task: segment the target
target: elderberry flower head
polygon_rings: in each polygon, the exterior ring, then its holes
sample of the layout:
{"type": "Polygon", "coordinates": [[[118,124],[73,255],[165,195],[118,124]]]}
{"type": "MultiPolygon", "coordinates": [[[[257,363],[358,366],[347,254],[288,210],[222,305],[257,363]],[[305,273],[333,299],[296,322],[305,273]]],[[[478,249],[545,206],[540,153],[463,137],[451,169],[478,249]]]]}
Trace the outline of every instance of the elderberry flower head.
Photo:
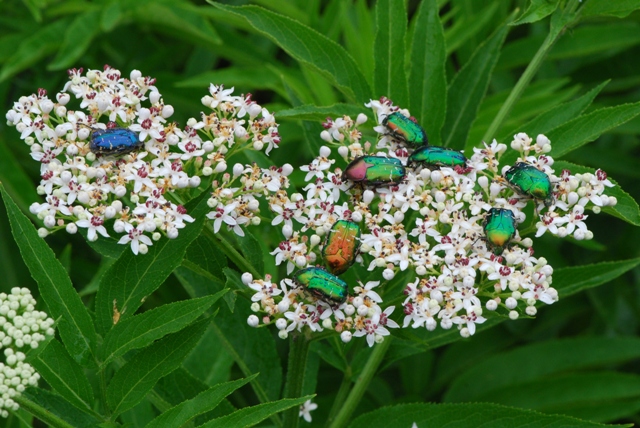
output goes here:
{"type": "Polygon", "coordinates": [[[520,314],[535,315],[537,303],[551,304],[558,300],[558,292],[551,286],[553,269],[544,257],[534,257],[532,238],[520,236],[518,230],[536,231],[536,238],[547,231],[561,237],[571,235],[577,239],[591,239],[593,235],[584,222],[588,210],[598,214],[601,206],[616,204],[615,198],[602,193],[612,185],[603,171],[574,175],[565,170],[556,175],[550,155],[551,142],[542,134],[534,141],[522,132],[515,136],[511,147],[521,155],[513,165],[500,165],[500,158],[509,148],[495,141],[473,149],[473,154],[464,164],[450,167],[408,160],[415,148],[385,125],[385,118],[396,112],[409,117],[409,112],[393,105],[390,100],[383,98],[366,105],[373,109],[378,124],[373,128],[378,134],[375,142],[365,141],[359,128],[365,122],[362,117],[354,120],[347,116],[325,122],[321,137],[327,144],[310,164],[299,169],[306,173],[304,193],[287,193],[285,188],[269,201],[273,216],[272,225],[281,226],[284,239],[272,253],[276,265],[285,264],[289,276],[297,269],[323,264],[323,238],[340,219],[355,222],[360,226],[360,252],[356,258],[356,277],[365,270],[380,273],[383,281],[349,284],[346,300],[341,303],[331,302],[288,279],[281,280],[279,287],[270,280],[253,279],[245,283],[255,290],[253,311],[266,314],[260,319],[264,323],[275,323],[284,338],[291,330],[321,331],[326,328],[334,328],[345,342],[364,335],[370,345],[381,340],[396,323],[387,318],[395,307],[380,308],[384,299],[403,299],[404,327],[433,329],[457,327],[462,336],[468,337],[495,311],[516,319],[520,314]],[[365,163],[364,180],[354,183],[344,171],[350,162],[364,155],[381,157],[384,164],[403,165],[394,171],[402,177],[366,181],[370,166],[365,163]],[[527,180],[507,180],[505,173],[520,162],[527,165],[519,167],[539,181],[548,194],[540,193],[527,180]],[[491,240],[486,233],[488,221],[496,211],[514,224],[504,225],[497,221],[499,237],[491,240]],[[525,210],[530,201],[534,209],[525,210]]]}
{"type": "Polygon", "coordinates": [[[40,163],[41,180],[37,190],[45,199],[45,203],[33,203],[29,209],[45,224],[39,231],[40,237],[61,229],[73,234],[80,228],[87,230],[87,239],[94,241],[101,237],[107,238],[115,234],[120,237],[118,243],[130,245],[135,254],[147,252],[149,246],[163,235],[173,240],[187,224],[194,221],[181,203],[192,197],[189,188],[204,188],[203,178],[216,174],[223,177],[226,166],[225,158],[233,152],[246,148],[269,151],[279,143],[277,125],[268,111],[246,97],[231,96],[232,91],[211,85],[210,94],[203,98],[203,103],[212,110],[202,114],[201,120],[189,119],[185,128],[167,120],[173,115],[173,107],[165,103],[155,84],[156,78],[144,77],[137,69],[131,72],[129,78],[123,77],[120,71],[106,65],[104,70],[70,70],[68,82],[54,100],[49,99],[44,88],[29,97],[21,97],[6,114],[8,125],[15,126],[30,149],[32,158],[40,163]]]}
{"type": "Polygon", "coordinates": [[[36,386],[40,376],[31,365],[25,362],[24,348],[36,348],[47,336],[54,336],[53,321],[45,312],[35,310],[36,301],[32,296],[29,289],[16,287],[12,289],[10,294],[0,293],[0,349],[4,348],[4,362],[0,362],[0,416],[7,418],[9,409],[15,411],[20,407],[14,399],[22,393],[27,386],[36,386]]]}

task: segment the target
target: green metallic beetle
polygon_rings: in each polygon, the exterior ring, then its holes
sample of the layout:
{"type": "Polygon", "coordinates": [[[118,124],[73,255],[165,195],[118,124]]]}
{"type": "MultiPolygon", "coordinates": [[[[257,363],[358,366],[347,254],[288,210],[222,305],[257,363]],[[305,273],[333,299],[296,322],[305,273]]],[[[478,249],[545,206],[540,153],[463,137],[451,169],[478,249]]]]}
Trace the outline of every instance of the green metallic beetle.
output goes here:
{"type": "Polygon", "coordinates": [[[415,146],[420,146],[428,144],[428,140],[425,131],[418,123],[399,112],[395,112],[390,114],[383,119],[382,124],[390,130],[390,134],[399,139],[415,146]]]}
{"type": "Polygon", "coordinates": [[[406,172],[405,168],[400,159],[380,156],[365,155],[356,158],[347,166],[342,175],[342,180],[345,181],[348,179],[358,183],[375,186],[377,185],[398,184],[404,179],[406,172]]]}
{"type": "Polygon", "coordinates": [[[328,234],[322,251],[322,255],[327,265],[328,270],[335,275],[339,275],[345,272],[355,261],[360,244],[360,228],[357,223],[347,220],[338,220],[332,227],[331,231],[328,234]]]}
{"type": "Polygon", "coordinates": [[[488,249],[495,255],[501,255],[511,239],[515,236],[517,228],[517,222],[515,217],[513,211],[505,208],[491,208],[489,212],[487,213],[483,223],[483,228],[488,249]]]}
{"type": "Polygon", "coordinates": [[[525,196],[544,201],[545,206],[549,207],[554,203],[554,199],[552,185],[548,175],[534,166],[524,162],[519,162],[505,172],[504,177],[511,187],[518,193],[525,196]]]}
{"type": "Polygon", "coordinates": [[[298,271],[293,275],[293,279],[296,284],[303,287],[315,297],[328,303],[341,304],[347,299],[348,293],[348,287],[347,283],[336,276],[319,267],[308,267],[298,271]]]}
{"type": "Polygon", "coordinates": [[[428,167],[455,167],[457,166],[465,168],[467,164],[467,158],[461,152],[448,148],[436,146],[424,146],[417,149],[409,156],[408,161],[410,163],[420,163],[428,167]]]}

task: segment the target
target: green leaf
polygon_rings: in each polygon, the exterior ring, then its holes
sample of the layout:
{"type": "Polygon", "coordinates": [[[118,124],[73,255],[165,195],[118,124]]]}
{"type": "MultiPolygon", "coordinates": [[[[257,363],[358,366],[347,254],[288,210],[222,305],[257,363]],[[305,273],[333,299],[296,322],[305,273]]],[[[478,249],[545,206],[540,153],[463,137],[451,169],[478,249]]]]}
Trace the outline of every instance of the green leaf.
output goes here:
{"type": "MultiPolygon", "coordinates": [[[[613,206],[602,207],[602,211],[617,217],[627,222],[636,226],[640,226],[640,208],[634,198],[632,197],[619,186],[616,181],[609,177],[608,178],[616,187],[606,189],[605,194],[617,197],[617,204],[613,206]]],[[[595,174],[595,169],[577,165],[563,161],[556,161],[553,166],[558,171],[562,169],[569,169],[573,174],[589,172],[595,174]]]]}
{"type": "Polygon", "coordinates": [[[91,413],[94,399],[92,389],[88,379],[83,370],[71,357],[61,343],[54,339],[50,341],[46,347],[31,363],[37,371],[53,389],[72,404],[85,412],[91,413]]]}
{"type": "Polygon", "coordinates": [[[537,380],[547,380],[558,373],[587,369],[597,366],[605,366],[635,361],[640,357],[640,338],[599,338],[577,338],[548,341],[525,346],[489,357],[479,362],[453,380],[444,397],[444,401],[472,401],[487,397],[491,391],[513,385],[522,384],[537,380]],[[497,377],[491,368],[502,367],[497,377]],[[515,360],[519,364],[509,364],[515,360]],[[545,364],[538,364],[543,360],[545,364]]]}
{"type": "Polygon", "coordinates": [[[164,238],[154,243],[146,254],[134,255],[128,248],[122,255],[109,269],[103,277],[96,298],[96,315],[98,330],[105,335],[113,325],[113,317],[116,309],[120,315],[120,322],[132,316],[141,305],[146,297],[158,288],[175,268],[180,265],[187,248],[199,235],[203,224],[206,219],[205,215],[210,209],[207,205],[207,195],[203,194],[197,199],[187,204],[187,210],[196,220],[182,229],[178,238],[172,240],[164,238]]]}
{"type": "Polygon", "coordinates": [[[517,25],[536,22],[550,15],[557,9],[560,0],[532,0],[528,8],[518,19],[508,25],[517,25]]]}
{"type": "Polygon", "coordinates": [[[118,24],[122,19],[123,13],[121,5],[119,0],[111,0],[102,8],[101,12],[100,21],[100,26],[103,32],[109,32],[113,30],[118,24]]]}
{"type": "Polygon", "coordinates": [[[349,2],[338,2],[342,9],[340,22],[342,29],[344,40],[344,45],[362,71],[369,84],[372,84],[372,80],[374,65],[374,57],[373,53],[374,45],[374,25],[373,12],[369,7],[366,0],[357,0],[353,3],[349,2]]]}
{"type": "MultiPolygon", "coordinates": [[[[611,56],[616,53],[621,52],[633,46],[640,44],[640,24],[636,22],[625,21],[621,22],[580,26],[573,30],[571,36],[560,38],[547,54],[547,61],[581,57],[590,58],[600,55],[611,56]],[[617,37],[610,37],[614,33],[617,37]]],[[[496,68],[498,70],[510,69],[519,66],[527,65],[545,39],[545,33],[515,40],[506,45],[496,68]]]]}
{"type": "Polygon", "coordinates": [[[197,8],[185,2],[175,2],[165,1],[144,2],[135,10],[137,19],[142,22],[169,28],[174,31],[198,42],[216,48],[221,44],[221,40],[215,29],[208,20],[204,18],[197,8]]]}
{"type": "Polygon", "coordinates": [[[289,399],[284,399],[249,407],[242,408],[229,415],[219,418],[214,419],[200,426],[199,428],[230,427],[250,427],[278,413],[295,406],[299,406],[309,399],[313,398],[313,394],[299,398],[289,399]]]}
{"type": "MultiPolygon", "coordinates": [[[[537,116],[554,109],[574,97],[579,90],[579,85],[565,86],[571,79],[563,79],[539,80],[527,86],[513,106],[509,114],[502,123],[500,129],[511,129],[517,126],[518,132],[523,129],[522,124],[528,122],[537,116]]],[[[467,139],[470,145],[479,146],[483,139],[487,129],[490,125],[511,93],[511,88],[486,97],[481,104],[477,117],[473,124],[467,139]]],[[[514,133],[509,133],[507,143],[513,137],[514,133]]],[[[497,140],[504,143],[504,140],[497,140]]]]}
{"type": "Polygon", "coordinates": [[[383,407],[374,411],[364,414],[353,420],[349,427],[354,428],[381,426],[388,428],[404,428],[411,427],[414,423],[419,427],[437,427],[456,428],[479,427],[489,426],[493,428],[538,428],[561,427],[565,428],[606,427],[601,424],[558,415],[545,415],[538,412],[491,404],[472,403],[468,404],[444,404],[422,403],[420,404],[406,404],[383,407]]]}
{"type": "Polygon", "coordinates": [[[443,29],[436,0],[424,0],[420,5],[415,18],[415,27],[412,35],[410,60],[409,65],[410,109],[412,114],[424,128],[431,144],[441,145],[441,130],[446,116],[447,85],[445,73],[445,66],[446,56],[443,29]]]}
{"type": "Polygon", "coordinates": [[[550,376],[530,382],[521,382],[504,388],[488,390],[476,399],[480,401],[491,401],[500,404],[516,407],[533,409],[547,413],[563,414],[584,419],[605,422],[631,416],[640,409],[640,376],[632,374],[608,372],[564,374],[550,376]]]}
{"type": "Polygon", "coordinates": [[[303,64],[307,65],[319,73],[335,86],[351,100],[358,103],[367,101],[371,96],[371,91],[360,69],[351,56],[338,44],[312,29],[296,21],[286,17],[256,6],[249,6],[233,7],[211,2],[212,5],[227,12],[244,17],[256,30],[265,35],[283,49],[293,58],[303,64]]]}
{"type": "Polygon", "coordinates": [[[481,31],[487,27],[498,8],[499,4],[496,2],[491,3],[479,13],[468,13],[463,15],[457,14],[454,24],[445,31],[444,35],[446,43],[445,42],[447,56],[459,50],[465,43],[469,42],[481,31]]]}
{"type": "Polygon", "coordinates": [[[408,106],[409,95],[405,70],[405,40],[407,29],[407,14],[406,3],[402,0],[378,0],[375,7],[375,16],[376,32],[374,46],[374,92],[375,98],[385,96],[394,101],[394,104],[401,106],[408,106]]]}
{"type": "Polygon", "coordinates": [[[75,428],[95,428],[99,426],[101,421],[90,415],[81,411],[72,405],[64,398],[50,391],[34,387],[30,387],[23,392],[21,397],[16,398],[22,408],[37,416],[41,420],[46,420],[40,414],[36,413],[32,407],[32,403],[36,405],[38,411],[44,411],[45,415],[49,414],[66,422],[75,428]]]}
{"type": "Polygon", "coordinates": [[[627,16],[635,10],[640,9],[640,0],[617,0],[613,1],[609,0],[588,0],[585,4],[582,10],[582,17],[597,15],[614,16],[619,18],[623,18],[627,16]]]}
{"type": "Polygon", "coordinates": [[[245,258],[260,274],[264,274],[264,261],[263,252],[258,241],[249,230],[243,229],[246,236],[242,237],[234,236],[238,242],[239,245],[245,258]]]}
{"type": "MultiPolygon", "coordinates": [[[[541,114],[529,122],[507,133],[497,141],[505,142],[518,132],[524,132],[533,137],[539,134],[546,134],[552,130],[577,117],[587,108],[606,85],[611,81],[607,80],[575,100],[564,103],[541,114]]],[[[511,159],[505,160],[511,153],[507,152],[501,160],[502,163],[512,163],[511,159]]],[[[515,161],[517,155],[514,151],[513,156],[513,161],[515,161]]]]}
{"type": "Polygon", "coordinates": [[[154,386],[159,379],[167,375],[180,366],[183,360],[198,342],[211,321],[210,319],[204,319],[180,331],[167,336],[141,351],[115,373],[107,388],[107,401],[114,417],[138,404],[154,386]]]}
{"type": "Polygon", "coordinates": [[[640,258],[610,262],[605,262],[587,265],[561,268],[555,270],[553,274],[553,287],[557,289],[560,297],[563,298],[577,293],[580,291],[598,286],[609,282],[634,268],[640,264],[640,258]]]}
{"type": "Polygon", "coordinates": [[[599,109],[587,115],[583,115],[552,130],[547,135],[552,144],[552,149],[549,155],[557,159],[587,143],[595,140],[603,133],[616,127],[632,119],[640,114],[640,102],[638,103],[621,105],[613,107],[599,109]]]}
{"type": "Polygon", "coordinates": [[[40,294],[49,309],[49,315],[55,319],[61,318],[57,326],[63,341],[75,362],[85,366],[94,366],[96,359],[94,353],[96,341],[96,332],[91,318],[86,308],[75,290],[67,273],[45,241],[38,236],[37,232],[29,220],[18,208],[0,182],[0,192],[6,208],[14,238],[20,249],[20,253],[32,276],[38,284],[40,294]]]}
{"type": "Polygon", "coordinates": [[[331,106],[325,106],[305,105],[285,110],[278,111],[277,116],[278,120],[284,119],[299,120],[306,120],[318,122],[322,122],[326,120],[327,117],[338,118],[346,115],[355,120],[358,115],[362,113],[366,114],[371,112],[363,107],[347,104],[339,103],[331,106]]]}
{"type": "Polygon", "coordinates": [[[54,60],[47,68],[50,70],[59,70],[71,67],[78,61],[89,47],[100,30],[99,24],[101,11],[98,9],[93,9],[77,16],[65,32],[62,44],[54,60]]]}
{"type": "Polygon", "coordinates": [[[221,343],[214,329],[208,329],[203,338],[183,363],[183,367],[188,370],[191,374],[209,386],[214,386],[231,378],[231,370],[234,364],[233,356],[229,354],[225,348],[221,343]]]}
{"type": "Polygon", "coordinates": [[[59,19],[52,23],[43,27],[38,31],[33,34],[23,38],[22,42],[15,48],[14,53],[6,62],[0,72],[0,82],[4,81],[10,77],[28,68],[43,58],[56,50],[61,43],[61,39],[60,35],[63,34],[70,24],[70,19],[59,19]]]}
{"type": "Polygon", "coordinates": [[[213,387],[201,393],[193,399],[183,402],[158,416],[144,428],[151,428],[176,427],[184,425],[196,416],[214,409],[224,398],[247,383],[254,379],[257,375],[245,378],[220,384],[213,387]]]}
{"type": "Polygon", "coordinates": [[[205,236],[199,235],[187,249],[182,265],[201,275],[208,277],[212,276],[220,280],[225,280],[222,270],[228,265],[227,258],[213,242],[205,236]]]}
{"type": "Polygon", "coordinates": [[[167,304],[119,322],[108,332],[104,340],[103,348],[103,362],[100,367],[105,367],[109,362],[131,350],[144,347],[167,334],[176,332],[188,325],[200,316],[229,290],[225,289],[215,295],[167,304]]]}
{"type": "MultiPolygon", "coordinates": [[[[36,189],[31,179],[26,173],[20,163],[6,144],[4,140],[0,139],[0,182],[2,182],[8,192],[13,198],[22,211],[26,211],[33,202],[40,201],[41,197],[37,194],[36,189]]],[[[18,141],[17,133],[14,140],[18,141]]],[[[10,144],[16,144],[15,141],[10,144]]]]}
{"type": "Polygon", "coordinates": [[[485,94],[495,65],[500,54],[500,50],[508,31],[508,27],[504,24],[487,40],[479,46],[470,59],[456,75],[449,86],[447,100],[447,112],[443,129],[443,145],[455,148],[461,148],[466,140],[472,124],[475,118],[480,104],[485,94]]]}
{"type": "Polygon", "coordinates": [[[276,349],[275,339],[269,329],[263,328],[248,328],[246,321],[251,313],[247,305],[237,305],[233,313],[228,312],[223,306],[220,316],[216,317],[213,322],[215,331],[221,344],[234,359],[244,376],[249,376],[255,373],[261,373],[260,377],[251,382],[252,387],[261,403],[275,399],[279,396],[283,380],[281,362],[276,349]],[[225,332],[234,332],[229,335],[225,332]]]}
{"type": "MultiPolygon", "coordinates": [[[[207,385],[195,377],[182,366],[168,375],[160,379],[154,388],[154,392],[158,394],[164,401],[170,404],[169,408],[179,404],[184,401],[191,399],[208,389],[207,385]]],[[[203,338],[200,343],[206,339],[203,338]]]]}

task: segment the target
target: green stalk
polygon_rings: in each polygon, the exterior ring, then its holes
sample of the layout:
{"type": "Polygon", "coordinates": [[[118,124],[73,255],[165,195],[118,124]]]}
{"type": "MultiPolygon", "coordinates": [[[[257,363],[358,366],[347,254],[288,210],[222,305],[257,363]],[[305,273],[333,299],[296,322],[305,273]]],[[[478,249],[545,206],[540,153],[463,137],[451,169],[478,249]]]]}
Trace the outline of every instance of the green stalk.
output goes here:
{"type": "Polygon", "coordinates": [[[484,135],[482,141],[489,142],[494,138],[496,133],[508,115],[515,104],[540,68],[544,59],[551,48],[563,33],[565,28],[577,21],[577,16],[571,17],[575,8],[577,3],[574,1],[567,6],[564,11],[557,10],[552,16],[549,33],[507,98],[494,118],[484,135]],[[556,14],[562,14],[557,19],[561,22],[559,28],[554,28],[556,23],[556,14]]]}
{"type": "Polygon", "coordinates": [[[350,365],[345,371],[342,382],[337,393],[335,398],[327,420],[327,426],[333,421],[336,415],[340,409],[342,403],[344,403],[348,395],[351,384],[352,371],[350,365]]]}
{"type": "MultiPolygon", "coordinates": [[[[283,398],[297,398],[302,396],[302,390],[310,342],[304,335],[298,334],[290,334],[290,344],[286,384],[283,398]]],[[[284,428],[297,428],[299,420],[299,407],[295,406],[284,412],[283,425],[284,428]]]]}
{"type": "Polygon", "coordinates": [[[222,234],[218,233],[219,234],[214,233],[211,225],[207,224],[203,230],[204,234],[221,249],[226,256],[240,269],[244,271],[252,274],[254,278],[260,278],[263,276],[226,240],[222,234]]]}
{"type": "Polygon", "coordinates": [[[332,428],[338,428],[346,426],[352,414],[358,405],[383,359],[389,347],[392,340],[392,336],[386,336],[384,341],[375,345],[371,354],[361,373],[358,377],[354,386],[335,419],[330,426],[332,428]]]}
{"type": "Polygon", "coordinates": [[[19,406],[49,426],[56,428],[73,428],[73,426],[41,406],[21,395],[12,398],[20,405],[19,406]]]}

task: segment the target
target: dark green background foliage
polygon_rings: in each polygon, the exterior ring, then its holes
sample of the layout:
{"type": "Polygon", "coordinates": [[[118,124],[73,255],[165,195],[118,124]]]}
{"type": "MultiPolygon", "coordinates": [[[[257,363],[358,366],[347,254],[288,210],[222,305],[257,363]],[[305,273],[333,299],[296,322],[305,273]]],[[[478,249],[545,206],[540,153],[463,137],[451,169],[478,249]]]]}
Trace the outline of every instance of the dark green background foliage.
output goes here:
{"type": "MultiPolygon", "coordinates": [[[[175,106],[174,120],[182,123],[202,110],[200,100],[210,82],[236,88],[275,112],[281,126],[282,146],[267,158],[262,155],[231,160],[300,165],[309,161],[320,145],[321,121],[330,116],[367,112],[362,103],[384,95],[411,111],[425,127],[432,143],[467,150],[492,137],[508,145],[514,132],[544,133],[552,140],[554,158],[576,172],[602,168],[621,186],[612,191],[619,205],[587,220],[596,238],[586,243],[546,236],[535,241],[536,255],[544,255],[555,269],[553,285],[560,291],[560,303],[540,309],[536,319],[504,322],[493,317],[470,339],[462,340],[457,332],[398,331],[381,361],[360,340],[344,345],[334,336],[311,343],[301,395],[316,393],[313,426],[324,426],[329,418],[354,426],[460,426],[596,426],[600,422],[640,422],[639,269],[640,215],[636,201],[640,196],[640,150],[640,0],[538,0],[506,1],[445,0],[403,1],[294,0],[208,3],[175,0],[103,1],[6,0],[0,3],[0,98],[5,112],[17,98],[45,87],[52,97],[66,83],[68,67],[101,68],[107,63],[127,75],[134,68],[154,77],[166,103],[175,106]]],[[[201,230],[202,222],[189,226],[176,241],[162,240],[143,256],[134,257],[127,248],[107,242],[89,247],[81,236],[61,233],[39,240],[27,207],[40,199],[34,190],[40,174],[16,130],[0,123],[0,179],[4,187],[0,224],[0,290],[28,286],[58,323],[58,336],[30,360],[43,377],[39,388],[25,392],[21,410],[9,418],[7,427],[31,426],[34,412],[57,426],[144,426],[162,413],[150,426],[210,426],[293,423],[279,413],[306,400],[283,399],[289,346],[268,330],[247,327],[248,302],[239,277],[241,272],[201,230]],[[112,326],[112,300],[131,301],[116,327],[112,326]]],[[[279,240],[266,221],[243,239],[230,242],[259,271],[281,276],[268,252],[279,240]]],[[[202,220],[207,196],[191,201],[190,212],[202,220]]]]}

